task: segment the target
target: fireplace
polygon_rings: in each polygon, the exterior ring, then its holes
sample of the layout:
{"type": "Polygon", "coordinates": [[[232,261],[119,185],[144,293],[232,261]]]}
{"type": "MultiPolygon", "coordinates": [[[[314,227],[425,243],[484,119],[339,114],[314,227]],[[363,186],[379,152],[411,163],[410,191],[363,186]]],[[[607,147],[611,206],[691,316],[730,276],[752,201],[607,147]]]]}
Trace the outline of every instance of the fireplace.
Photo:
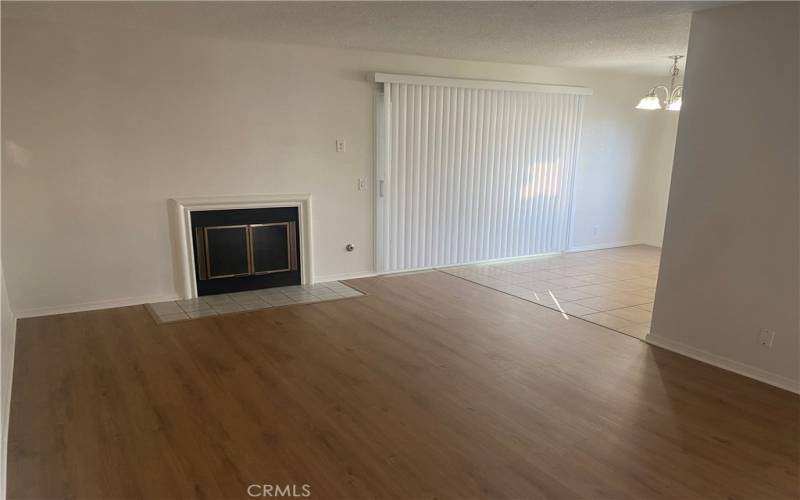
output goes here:
{"type": "Polygon", "coordinates": [[[198,296],[235,292],[281,286],[301,284],[301,269],[298,207],[270,207],[261,208],[192,211],[191,216],[191,229],[197,291],[198,296]]]}
{"type": "MultiPolygon", "coordinates": [[[[300,277],[300,284],[309,285],[315,282],[313,261],[312,214],[312,196],[306,192],[294,194],[255,194],[174,198],[168,201],[178,296],[182,299],[196,298],[201,294],[199,285],[201,281],[208,283],[223,283],[224,278],[215,278],[210,280],[200,280],[198,269],[196,227],[265,224],[295,220],[297,237],[295,241],[294,253],[297,257],[297,266],[300,277]],[[195,215],[204,212],[223,212],[244,211],[264,208],[293,209],[292,217],[284,220],[276,219],[263,220],[243,219],[238,222],[225,221],[221,222],[207,221],[196,225],[194,219],[195,215]]],[[[273,282],[284,273],[272,273],[265,275],[273,282]]],[[[203,286],[203,294],[218,293],[206,290],[208,286],[203,286]]],[[[270,287],[274,285],[268,282],[257,286],[270,287]]],[[[290,284],[297,284],[294,278],[290,284]]],[[[228,293],[221,289],[220,293],[228,293]]],[[[207,266],[203,266],[208,273],[207,266]]],[[[258,263],[258,269],[262,269],[258,263]]]]}

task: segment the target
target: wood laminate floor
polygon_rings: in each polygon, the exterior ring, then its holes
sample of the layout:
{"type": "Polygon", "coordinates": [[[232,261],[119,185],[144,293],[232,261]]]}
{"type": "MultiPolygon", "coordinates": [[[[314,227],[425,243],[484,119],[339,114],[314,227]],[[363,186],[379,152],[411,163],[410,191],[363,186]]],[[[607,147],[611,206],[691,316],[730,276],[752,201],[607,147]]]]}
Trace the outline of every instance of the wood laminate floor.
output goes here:
{"type": "Polygon", "coordinates": [[[800,399],[792,394],[651,346],[640,341],[444,273],[432,272],[349,281],[368,296],[157,325],[142,306],[21,320],[18,328],[9,438],[8,491],[9,498],[248,498],[247,485],[310,485],[312,498],[485,498],[743,499],[798,498],[800,399]]]}

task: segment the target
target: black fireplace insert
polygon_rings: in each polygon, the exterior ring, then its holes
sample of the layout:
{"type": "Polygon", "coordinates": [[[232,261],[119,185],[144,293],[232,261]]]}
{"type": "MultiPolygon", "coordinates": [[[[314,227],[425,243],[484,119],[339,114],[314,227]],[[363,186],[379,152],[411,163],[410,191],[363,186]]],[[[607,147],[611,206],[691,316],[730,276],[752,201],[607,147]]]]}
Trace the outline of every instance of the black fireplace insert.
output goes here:
{"type": "Polygon", "coordinates": [[[192,212],[191,218],[198,296],[251,290],[280,286],[297,285],[301,283],[300,241],[298,213],[298,207],[276,207],[268,208],[201,211],[192,212]]]}

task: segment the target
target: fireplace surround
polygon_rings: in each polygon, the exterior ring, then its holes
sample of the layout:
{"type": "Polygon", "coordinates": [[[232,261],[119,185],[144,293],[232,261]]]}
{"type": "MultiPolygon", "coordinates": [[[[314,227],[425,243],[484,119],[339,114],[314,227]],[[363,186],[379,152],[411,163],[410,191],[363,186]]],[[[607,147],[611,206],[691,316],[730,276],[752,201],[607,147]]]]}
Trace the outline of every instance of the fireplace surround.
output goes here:
{"type": "Polygon", "coordinates": [[[210,294],[245,289],[252,289],[293,284],[313,284],[311,232],[311,194],[291,194],[287,195],[256,195],[170,199],[169,203],[178,286],[181,298],[188,299],[210,294]],[[242,288],[225,287],[224,282],[231,280],[233,274],[252,282],[242,288]],[[278,215],[271,218],[263,216],[248,219],[248,214],[258,213],[260,209],[283,209],[275,211],[278,215]],[[282,245],[271,245],[272,250],[264,251],[263,243],[285,240],[287,250],[281,251],[282,245]],[[213,256],[221,257],[230,251],[236,258],[224,265],[213,256]],[[296,278],[286,280],[294,271],[296,278]],[[202,243],[198,254],[198,242],[202,243]],[[232,218],[226,216],[239,213],[232,218]]]}

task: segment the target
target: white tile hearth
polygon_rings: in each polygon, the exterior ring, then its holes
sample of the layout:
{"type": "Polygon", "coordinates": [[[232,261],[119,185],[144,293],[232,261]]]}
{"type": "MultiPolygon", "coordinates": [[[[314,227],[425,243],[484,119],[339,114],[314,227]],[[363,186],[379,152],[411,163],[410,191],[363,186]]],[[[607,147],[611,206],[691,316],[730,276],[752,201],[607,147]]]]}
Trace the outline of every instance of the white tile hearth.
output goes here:
{"type": "MultiPolygon", "coordinates": [[[[208,296],[193,299],[146,304],[157,323],[167,323],[236,312],[250,311],[282,306],[313,303],[362,296],[363,293],[340,282],[321,283],[310,285],[279,287],[260,290],[208,296]]],[[[644,314],[649,314],[644,310],[639,310],[644,314]]]]}
{"type": "Polygon", "coordinates": [[[188,313],[202,311],[207,310],[211,310],[211,307],[208,303],[201,299],[189,299],[175,302],[184,311],[188,313]]]}
{"type": "Polygon", "coordinates": [[[574,253],[504,262],[458,266],[439,269],[445,272],[482,285],[597,324],[642,339],[649,333],[660,257],[660,248],[641,245],[627,247],[574,253]]]}
{"type": "Polygon", "coordinates": [[[164,316],[184,313],[185,311],[175,302],[163,302],[150,305],[153,311],[153,312],[159,315],[164,316]]]}
{"type": "MultiPolygon", "coordinates": [[[[216,311],[210,308],[203,310],[188,312],[187,314],[189,318],[193,319],[205,317],[219,315],[216,311]]],[[[165,321],[159,321],[162,322],[167,322],[165,321]]],[[[156,318],[157,320],[160,318],[156,318]]]]}

